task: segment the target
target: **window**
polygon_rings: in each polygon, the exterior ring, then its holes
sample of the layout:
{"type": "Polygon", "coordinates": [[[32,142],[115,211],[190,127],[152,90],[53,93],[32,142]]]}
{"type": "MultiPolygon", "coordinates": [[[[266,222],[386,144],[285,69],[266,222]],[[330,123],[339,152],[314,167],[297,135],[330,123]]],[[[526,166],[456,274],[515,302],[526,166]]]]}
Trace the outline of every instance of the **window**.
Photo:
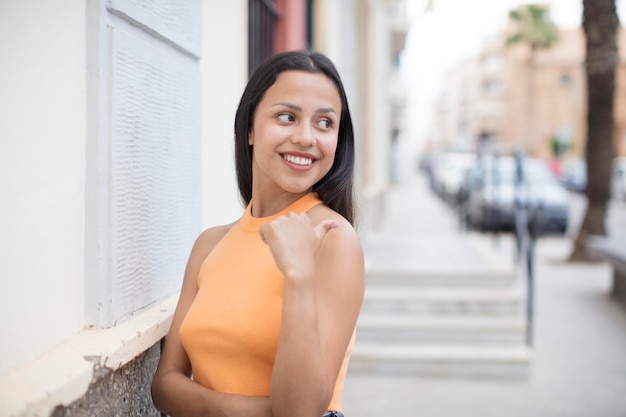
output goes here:
{"type": "Polygon", "coordinates": [[[307,0],[306,5],[306,44],[308,49],[313,49],[313,39],[314,35],[313,31],[314,25],[314,0],[307,0]]]}
{"type": "Polygon", "coordinates": [[[248,7],[249,18],[248,23],[248,39],[249,43],[248,56],[248,73],[249,77],[259,65],[273,54],[274,50],[274,35],[275,25],[279,14],[277,6],[273,0],[248,0],[248,7]]]}
{"type": "Polygon", "coordinates": [[[487,80],[482,83],[482,88],[484,96],[492,97],[496,97],[501,96],[502,92],[502,83],[498,80],[493,79],[491,80],[487,80]]]}

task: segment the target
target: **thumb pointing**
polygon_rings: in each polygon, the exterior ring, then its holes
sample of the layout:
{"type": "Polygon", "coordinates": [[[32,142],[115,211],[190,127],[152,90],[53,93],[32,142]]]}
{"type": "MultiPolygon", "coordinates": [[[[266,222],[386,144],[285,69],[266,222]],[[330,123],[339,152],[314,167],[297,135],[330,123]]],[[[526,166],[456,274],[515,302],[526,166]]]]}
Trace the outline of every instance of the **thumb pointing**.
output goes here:
{"type": "Polygon", "coordinates": [[[321,222],[315,227],[315,233],[319,240],[321,241],[328,231],[337,227],[338,227],[338,224],[336,220],[329,219],[321,222]]]}

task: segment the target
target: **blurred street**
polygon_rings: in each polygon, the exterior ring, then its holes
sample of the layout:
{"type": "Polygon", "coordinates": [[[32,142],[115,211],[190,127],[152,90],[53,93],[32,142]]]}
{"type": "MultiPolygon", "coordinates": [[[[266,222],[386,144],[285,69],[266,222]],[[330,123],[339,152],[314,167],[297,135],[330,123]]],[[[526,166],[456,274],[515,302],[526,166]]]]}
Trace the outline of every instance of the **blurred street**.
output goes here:
{"type": "MultiPolygon", "coordinates": [[[[568,263],[564,261],[569,253],[573,236],[584,212],[584,197],[571,193],[572,220],[565,237],[544,237],[536,244],[534,344],[528,351],[528,361],[524,363],[524,341],[512,336],[498,336],[498,346],[506,347],[507,367],[492,367],[486,372],[478,364],[472,367],[438,356],[435,364],[429,364],[421,357],[404,366],[378,358],[372,346],[385,351],[385,344],[371,344],[370,325],[374,302],[385,285],[376,275],[380,270],[395,271],[397,276],[402,269],[421,271],[421,280],[427,270],[432,276],[449,277],[451,272],[466,271],[470,276],[481,267],[486,271],[505,270],[513,261],[513,243],[510,234],[491,235],[460,231],[454,211],[430,191],[425,177],[417,174],[391,190],[387,197],[387,214],[380,234],[363,239],[368,277],[368,288],[358,332],[353,362],[349,370],[344,395],[344,412],[346,416],[443,417],[537,416],[546,417],[625,417],[626,411],[626,307],[609,296],[611,281],[609,264],[568,263]]],[[[428,338],[437,338],[443,349],[453,343],[457,350],[465,349],[469,352],[493,342],[474,335],[458,341],[452,336],[432,336],[433,330],[428,338]]],[[[610,234],[626,233],[626,203],[612,202],[608,220],[610,234]]],[[[480,286],[490,285],[500,292],[509,291],[508,287],[485,280],[480,286]]],[[[477,313],[466,306],[458,312],[460,318],[477,313]]],[[[484,321],[503,312],[483,311],[484,321]]],[[[430,281],[414,291],[430,292],[430,281]]],[[[524,277],[516,276],[513,290],[523,283],[524,277]]],[[[395,285],[401,278],[388,279],[388,286],[395,285]]],[[[417,314],[427,318],[435,317],[420,310],[417,314]]],[[[420,322],[419,332],[423,332],[425,324],[420,322]]]]}

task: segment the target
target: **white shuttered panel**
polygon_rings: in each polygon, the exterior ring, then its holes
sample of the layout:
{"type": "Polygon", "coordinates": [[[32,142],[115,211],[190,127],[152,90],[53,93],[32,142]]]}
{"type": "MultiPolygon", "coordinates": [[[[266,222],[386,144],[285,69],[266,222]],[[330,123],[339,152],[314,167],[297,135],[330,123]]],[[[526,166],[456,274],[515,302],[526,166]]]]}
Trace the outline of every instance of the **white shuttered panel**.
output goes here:
{"type": "Polygon", "coordinates": [[[86,268],[97,273],[87,274],[86,319],[88,325],[103,327],[114,326],[138,311],[161,300],[179,290],[188,254],[201,225],[201,83],[198,58],[200,47],[200,3],[196,0],[125,1],[109,1],[104,15],[107,25],[103,29],[105,41],[99,44],[107,50],[106,65],[99,66],[104,73],[99,99],[109,110],[109,115],[100,112],[99,118],[106,116],[105,129],[100,129],[99,170],[97,206],[101,213],[97,218],[97,255],[93,257],[99,265],[86,268]]]}

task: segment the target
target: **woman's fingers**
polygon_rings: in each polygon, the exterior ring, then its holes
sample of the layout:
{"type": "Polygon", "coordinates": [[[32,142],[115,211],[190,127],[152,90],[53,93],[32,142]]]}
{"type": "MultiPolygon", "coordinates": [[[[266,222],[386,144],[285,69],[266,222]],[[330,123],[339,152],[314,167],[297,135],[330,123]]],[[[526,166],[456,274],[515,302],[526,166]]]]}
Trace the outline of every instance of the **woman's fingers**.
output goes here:
{"type": "Polygon", "coordinates": [[[306,214],[300,214],[290,213],[289,215],[280,217],[271,222],[266,223],[261,225],[259,229],[260,237],[265,243],[269,244],[269,240],[273,240],[274,237],[279,236],[290,239],[294,238],[299,239],[305,238],[312,233],[315,237],[318,245],[324,237],[328,231],[338,226],[337,220],[328,219],[321,222],[315,226],[311,224],[310,220],[306,214]]]}
{"type": "Polygon", "coordinates": [[[325,220],[314,226],[307,215],[303,213],[299,214],[292,213],[264,224],[259,229],[260,237],[270,248],[275,261],[279,268],[284,272],[310,268],[316,253],[323,239],[328,231],[338,226],[337,221],[331,219],[325,220]]]}
{"type": "Polygon", "coordinates": [[[327,232],[339,226],[336,220],[328,219],[319,223],[314,229],[315,234],[319,243],[323,239],[327,232]]]}

